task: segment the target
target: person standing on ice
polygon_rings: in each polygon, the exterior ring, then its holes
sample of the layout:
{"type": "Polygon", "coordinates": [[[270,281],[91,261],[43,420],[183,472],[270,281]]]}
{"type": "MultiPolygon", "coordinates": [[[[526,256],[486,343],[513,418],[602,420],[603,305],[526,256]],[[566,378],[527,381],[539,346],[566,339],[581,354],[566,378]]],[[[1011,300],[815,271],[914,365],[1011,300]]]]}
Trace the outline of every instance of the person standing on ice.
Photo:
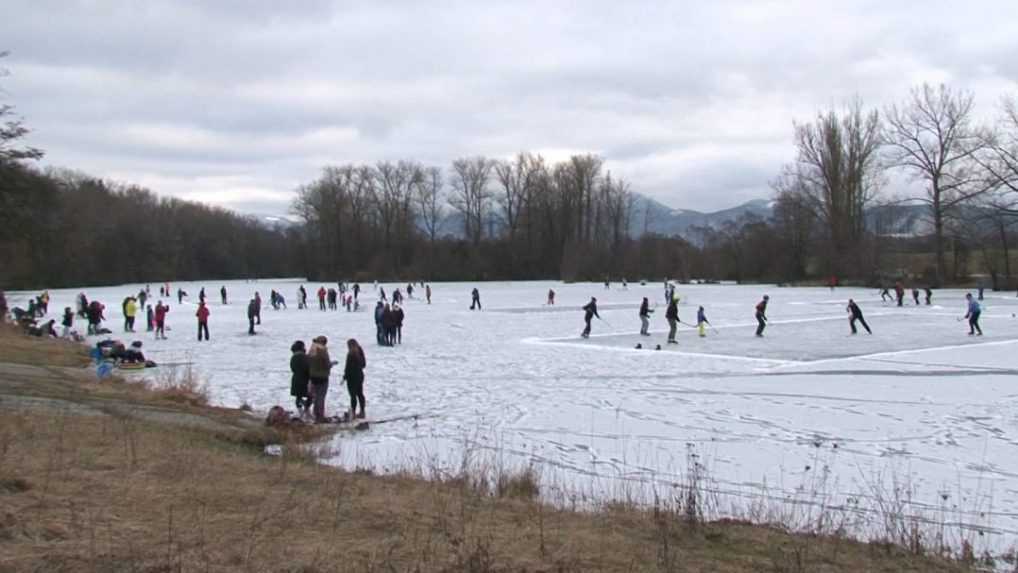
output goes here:
{"type": "Polygon", "coordinates": [[[255,329],[255,318],[257,313],[257,309],[258,303],[254,297],[249,302],[247,309],[247,315],[249,322],[249,327],[248,334],[252,335],[256,334],[255,329]]]}
{"type": "Polygon", "coordinates": [[[584,320],[585,322],[585,327],[581,335],[582,338],[589,338],[591,330],[591,321],[593,317],[601,318],[597,311],[596,298],[592,297],[590,302],[582,308],[585,312],[584,320]]]}
{"type": "Polygon", "coordinates": [[[850,315],[850,320],[849,318],[851,332],[853,335],[858,333],[855,325],[856,321],[860,322],[869,335],[873,333],[864,318],[861,310],[857,304],[855,303],[853,299],[849,299],[846,310],[850,315]]]}
{"type": "Polygon", "coordinates": [[[378,300],[374,312],[374,318],[376,326],[376,339],[379,346],[384,345],[383,321],[385,308],[383,301],[378,300]]]}
{"type": "Polygon", "coordinates": [[[319,303],[319,310],[323,311],[327,310],[326,305],[326,298],[327,292],[324,286],[320,286],[317,292],[319,303]]]}
{"type": "Polygon", "coordinates": [[[888,299],[893,301],[894,299],[891,295],[888,288],[884,287],[880,287],[882,288],[881,292],[881,296],[882,302],[886,302],[888,299]]]}
{"type": "Polygon", "coordinates": [[[146,311],[146,332],[153,332],[155,327],[154,324],[154,311],[152,305],[148,305],[146,311]]]}
{"type": "Polygon", "coordinates": [[[402,308],[400,304],[395,304],[393,310],[395,326],[395,343],[401,345],[402,341],[402,329],[405,316],[404,310],[402,308]]]}
{"type": "Polygon", "coordinates": [[[979,318],[981,314],[981,307],[978,301],[973,297],[971,293],[966,293],[966,299],[968,303],[967,314],[963,317],[968,320],[970,328],[969,336],[975,335],[982,336],[983,333],[979,324],[979,318]]]}
{"type": "Polygon", "coordinates": [[[895,285],[895,295],[896,293],[897,306],[902,307],[903,303],[905,292],[904,286],[902,285],[901,281],[897,281],[895,285]]]}
{"type": "Polygon", "coordinates": [[[205,302],[206,298],[205,289],[204,287],[201,287],[199,294],[199,301],[201,302],[205,302]]]}
{"type": "Polygon", "coordinates": [[[187,296],[188,296],[186,292],[179,288],[178,289],[177,294],[178,300],[178,304],[182,304],[182,299],[187,296]]]}
{"type": "Polygon", "coordinates": [[[359,296],[359,293],[361,289],[359,283],[355,283],[353,287],[354,300],[357,301],[359,296]]]}
{"type": "Polygon", "coordinates": [[[128,297],[125,301],[124,305],[125,327],[125,332],[135,332],[134,325],[138,309],[138,305],[137,300],[133,297],[128,297]]]}
{"type": "Polygon", "coordinates": [[[475,305],[477,310],[481,310],[481,304],[479,292],[477,288],[473,288],[471,293],[472,301],[470,308],[470,310],[475,310],[475,305]]]}
{"type": "Polygon", "coordinates": [[[407,298],[412,299],[413,299],[413,296],[414,288],[412,283],[408,283],[406,290],[407,294],[407,298]]]}
{"type": "Polygon", "coordinates": [[[914,301],[916,306],[920,306],[920,293],[918,288],[913,287],[912,289],[912,293],[914,301]]]}
{"type": "Polygon", "coordinates": [[[679,321],[677,306],[677,298],[672,298],[667,307],[665,317],[669,325],[669,333],[667,343],[672,344],[677,344],[676,336],[677,332],[677,325],[679,321]]]}
{"type": "Polygon", "coordinates": [[[758,325],[756,332],[756,337],[762,337],[768,320],[766,314],[766,310],[769,300],[769,295],[764,295],[761,301],[755,306],[755,315],[758,325]]]}
{"type": "Polygon", "coordinates": [[[210,339],[209,335],[208,320],[210,313],[209,309],[204,303],[200,303],[196,312],[196,316],[198,321],[198,341],[201,341],[204,333],[204,340],[207,341],[210,339]]]}
{"type": "Polygon", "coordinates": [[[309,394],[310,371],[304,341],[298,340],[292,344],[290,365],[291,371],[291,389],[290,394],[294,397],[298,415],[305,416],[310,415],[310,408],[313,400],[309,394]]]}
{"type": "Polygon", "coordinates": [[[331,369],[335,363],[331,359],[327,347],[327,337],[319,336],[313,340],[310,351],[307,353],[309,369],[310,392],[313,399],[313,410],[315,422],[322,423],[326,422],[325,409],[325,404],[328,388],[331,369]]]}
{"type": "Polygon", "coordinates": [[[351,404],[349,416],[351,420],[357,418],[361,419],[365,418],[366,400],[363,393],[364,371],[366,367],[366,358],[363,350],[356,340],[351,338],[348,342],[348,353],[344,369],[344,378],[346,382],[351,404]],[[357,412],[358,402],[360,406],[360,413],[357,412]]]}
{"type": "Polygon", "coordinates": [[[697,323],[698,333],[700,337],[706,337],[706,325],[710,324],[705,314],[704,306],[699,306],[697,313],[697,323]]]}
{"type": "MultiPolygon", "coordinates": [[[[165,332],[165,321],[166,315],[169,311],[168,305],[164,305],[160,299],[156,305],[154,313],[155,325],[155,335],[156,339],[166,339],[165,332]]],[[[206,326],[206,333],[207,331],[207,324],[206,326]]]]}
{"type": "Polygon", "coordinates": [[[307,309],[307,292],[303,284],[301,284],[298,289],[297,297],[298,303],[298,309],[307,309]]]}
{"type": "Polygon", "coordinates": [[[932,291],[929,287],[925,287],[925,304],[927,305],[931,305],[932,291]]]}
{"type": "Polygon", "coordinates": [[[262,300],[260,296],[260,293],[256,291],[254,298],[255,304],[255,316],[256,324],[261,325],[260,313],[262,306],[262,300]]]}
{"type": "Polygon", "coordinates": [[[554,305],[555,303],[555,292],[553,289],[549,289],[548,294],[546,305],[554,305]]]}
{"type": "Polygon", "coordinates": [[[644,297],[639,310],[639,317],[641,321],[641,327],[640,334],[643,336],[649,336],[650,315],[653,311],[649,306],[649,301],[647,297],[644,297]]]}
{"type": "Polygon", "coordinates": [[[137,299],[139,303],[139,308],[146,309],[146,302],[148,297],[148,293],[143,289],[139,291],[137,299]]]}
{"type": "Polygon", "coordinates": [[[220,291],[221,298],[221,302],[224,306],[228,304],[227,295],[227,290],[225,286],[226,285],[222,285],[220,291]]]}
{"type": "Polygon", "coordinates": [[[431,299],[432,291],[431,289],[430,284],[425,286],[425,292],[426,296],[427,304],[431,305],[431,299]]]}

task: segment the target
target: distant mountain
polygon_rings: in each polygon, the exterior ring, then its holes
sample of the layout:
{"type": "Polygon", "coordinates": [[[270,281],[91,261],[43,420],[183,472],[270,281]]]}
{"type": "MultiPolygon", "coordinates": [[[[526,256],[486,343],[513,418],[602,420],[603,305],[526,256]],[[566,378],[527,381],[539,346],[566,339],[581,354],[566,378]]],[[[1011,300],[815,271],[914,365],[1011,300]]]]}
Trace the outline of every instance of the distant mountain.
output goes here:
{"type": "Polygon", "coordinates": [[[673,209],[651,198],[635,193],[630,225],[630,235],[639,237],[645,233],[653,233],[668,236],[677,235],[687,237],[692,227],[720,228],[725,222],[734,221],[748,215],[756,216],[765,220],[771,218],[773,207],[773,201],[766,199],[756,199],[734,207],[713,212],[703,212],[685,209],[673,209]]]}

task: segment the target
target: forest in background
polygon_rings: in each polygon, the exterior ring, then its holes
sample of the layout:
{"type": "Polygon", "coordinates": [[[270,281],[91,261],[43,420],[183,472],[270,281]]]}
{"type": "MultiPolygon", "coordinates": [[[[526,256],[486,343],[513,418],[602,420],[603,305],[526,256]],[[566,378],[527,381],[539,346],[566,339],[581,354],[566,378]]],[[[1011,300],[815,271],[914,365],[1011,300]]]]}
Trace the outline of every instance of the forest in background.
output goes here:
{"type": "Polygon", "coordinates": [[[408,160],[326,166],[317,178],[297,188],[290,212],[298,221],[279,225],[209,205],[159,196],[147,189],[66,170],[37,168],[44,151],[23,144],[28,129],[11,104],[0,108],[0,288],[43,288],[178,280],[304,277],[314,281],[365,280],[657,279],[700,279],[781,282],[825,281],[834,275],[847,282],[877,284],[901,277],[933,286],[968,281],[974,275],[987,275],[994,286],[1011,287],[1010,239],[1018,210],[1018,105],[1006,97],[992,126],[975,123],[973,95],[944,85],[916,87],[901,103],[877,111],[857,101],[793,126],[797,155],[772,181],[774,206],[770,217],[747,216],[715,226],[694,227],[681,236],[660,235],[632,225],[637,196],[629,183],[608,171],[601,156],[583,153],[553,164],[537,154],[522,152],[511,158],[462,157],[443,168],[408,160]],[[913,235],[888,232],[895,224],[871,216],[881,205],[884,219],[905,204],[921,205],[930,224],[928,232],[913,235]],[[916,191],[906,196],[888,189],[890,179],[907,180],[916,191]]]}

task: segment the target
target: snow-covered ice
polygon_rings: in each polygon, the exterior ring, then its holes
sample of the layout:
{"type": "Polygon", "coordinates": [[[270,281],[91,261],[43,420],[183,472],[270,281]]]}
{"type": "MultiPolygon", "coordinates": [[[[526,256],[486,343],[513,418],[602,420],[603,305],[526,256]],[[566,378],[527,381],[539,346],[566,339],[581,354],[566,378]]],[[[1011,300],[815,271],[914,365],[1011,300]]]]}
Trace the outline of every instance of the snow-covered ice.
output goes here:
{"type": "MultiPolygon", "coordinates": [[[[1018,300],[1013,293],[987,293],[982,320],[985,337],[968,337],[963,290],[936,290],[932,306],[883,304],[876,289],[781,288],[773,286],[679,285],[681,320],[693,323],[697,306],[704,305],[714,328],[700,339],[693,328],[680,326],[679,345],[666,346],[662,285],[570,284],[546,282],[433,284],[433,305],[422,302],[423,288],[407,303],[403,346],[381,349],[374,344],[373,285],[363,284],[361,312],[296,310],[297,280],[205,283],[211,308],[209,344],[196,342],[194,311],[200,283],[177,284],[192,295],[182,306],[170,298],[169,340],[159,341],[140,331],[148,356],[165,365],[192,363],[208,381],[214,402],[235,406],[245,402],[262,411],[277,403],[290,407],[288,359],[290,342],[324,333],[341,361],[346,337],[359,338],[367,353],[366,391],[371,419],[420,414],[422,418],[376,425],[366,432],[341,434],[335,438],[336,463],[385,469],[421,463],[456,466],[464,447],[487,449],[520,463],[533,463],[561,482],[608,492],[621,483],[666,483],[681,480],[690,450],[707,462],[715,488],[736,498],[791,495],[823,470],[833,498],[867,498],[887,475],[910,485],[916,504],[952,508],[952,518],[1000,532],[1009,541],[1018,530],[1018,377],[1018,300]],[[875,334],[850,335],[845,305],[850,296],[860,304],[875,334]],[[256,289],[266,301],[258,336],[247,336],[245,306],[256,289]],[[582,304],[596,295],[602,313],[590,339],[581,340],[582,304]],[[651,338],[640,337],[637,310],[643,295],[657,305],[651,338]],[[755,338],[754,304],[769,293],[771,322],[763,339],[755,338]],[[284,294],[290,309],[273,311],[266,303],[273,287],[284,294]],[[468,311],[472,287],[480,288],[484,311],[468,311]],[[226,284],[232,304],[221,306],[218,291],[226,284]],[[549,287],[557,292],[555,307],[544,306],[549,287]],[[634,349],[637,343],[663,350],[634,349]]],[[[107,305],[108,326],[122,339],[120,301],[141,285],[82,289],[107,305]]],[[[51,316],[56,317],[81,289],[52,291],[51,316]]],[[[345,409],[348,397],[334,376],[329,401],[330,412],[345,409]]],[[[9,293],[13,306],[27,293],[9,293]]],[[[312,299],[318,283],[305,283],[312,299]]]]}

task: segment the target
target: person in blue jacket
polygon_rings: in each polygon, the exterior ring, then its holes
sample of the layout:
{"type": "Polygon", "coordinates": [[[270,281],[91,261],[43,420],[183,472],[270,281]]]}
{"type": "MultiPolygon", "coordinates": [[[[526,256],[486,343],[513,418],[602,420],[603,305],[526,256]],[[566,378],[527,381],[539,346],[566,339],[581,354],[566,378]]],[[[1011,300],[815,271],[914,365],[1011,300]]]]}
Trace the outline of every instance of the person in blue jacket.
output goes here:
{"type": "Polygon", "coordinates": [[[970,327],[970,332],[968,333],[970,336],[975,335],[982,336],[983,333],[979,324],[979,319],[981,312],[981,307],[977,300],[973,297],[971,293],[966,294],[966,296],[968,303],[967,313],[964,318],[967,319],[970,327]]]}

